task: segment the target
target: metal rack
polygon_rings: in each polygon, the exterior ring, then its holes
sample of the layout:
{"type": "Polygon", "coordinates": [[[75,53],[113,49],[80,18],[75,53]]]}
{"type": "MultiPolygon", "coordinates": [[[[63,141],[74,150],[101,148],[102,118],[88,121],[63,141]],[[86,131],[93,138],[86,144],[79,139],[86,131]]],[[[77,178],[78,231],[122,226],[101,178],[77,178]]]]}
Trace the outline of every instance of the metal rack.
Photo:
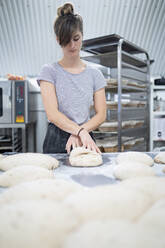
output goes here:
{"type": "Polygon", "coordinates": [[[7,124],[0,124],[0,126],[1,134],[3,130],[3,134],[1,135],[0,136],[0,153],[7,152],[28,152],[30,148],[30,150],[30,151],[35,152],[36,150],[36,122],[29,122],[31,123],[7,124]],[[30,130],[33,133],[32,138],[33,136],[33,140],[31,140],[31,143],[29,148],[28,145],[29,147],[28,142],[29,134],[30,130]]]}
{"type": "Polygon", "coordinates": [[[164,99],[163,102],[163,106],[161,106],[159,101],[154,102],[154,97],[156,93],[157,96],[165,92],[165,85],[155,85],[154,79],[151,86],[151,101],[150,112],[151,110],[150,120],[151,124],[150,129],[150,150],[153,151],[164,151],[165,149],[164,127],[165,119],[165,112],[164,99]],[[158,119],[156,124],[160,123],[158,124],[160,125],[159,127],[154,125],[155,123],[154,124],[155,119],[158,119]],[[160,137],[156,136],[156,132],[158,135],[158,130],[160,133],[160,137]],[[158,104],[156,108],[156,103],[158,104]],[[157,133],[156,131],[157,129],[157,133]],[[162,135],[163,133],[163,137],[162,135]]]}
{"type": "MultiPolygon", "coordinates": [[[[120,153],[122,146],[122,137],[126,135],[133,138],[140,137],[144,137],[143,147],[141,146],[143,151],[149,151],[149,137],[150,125],[149,121],[150,113],[149,109],[150,97],[150,61],[148,53],[145,50],[126,40],[120,36],[115,34],[105,36],[87,40],[84,40],[82,50],[91,54],[88,56],[81,58],[88,61],[94,63],[107,67],[110,71],[110,77],[115,78],[117,82],[116,86],[106,86],[106,92],[110,92],[112,100],[113,98],[113,94],[118,94],[118,105],[116,110],[111,110],[110,116],[110,120],[106,121],[114,120],[118,120],[118,126],[116,134],[118,137],[118,150],[120,153]],[[126,120],[143,120],[144,122],[143,126],[140,127],[123,129],[122,126],[122,122],[126,120]],[[137,100],[145,103],[145,107],[141,108],[137,107],[130,108],[126,108],[122,106],[122,100],[127,99],[131,101],[137,100]],[[135,82],[135,86],[130,84],[126,85],[123,84],[123,80],[127,80],[129,82],[135,82]],[[145,87],[137,87],[136,84],[140,85],[145,87]]],[[[106,136],[106,132],[102,134],[106,136]]],[[[136,150],[135,146],[132,150],[136,150]]]]}

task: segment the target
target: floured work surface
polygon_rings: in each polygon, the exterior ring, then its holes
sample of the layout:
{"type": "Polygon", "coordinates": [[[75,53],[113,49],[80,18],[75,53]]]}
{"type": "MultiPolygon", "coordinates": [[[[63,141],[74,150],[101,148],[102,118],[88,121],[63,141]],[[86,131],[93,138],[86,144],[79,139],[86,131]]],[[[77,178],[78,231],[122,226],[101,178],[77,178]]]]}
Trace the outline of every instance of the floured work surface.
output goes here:
{"type": "MultiPolygon", "coordinates": [[[[90,187],[99,186],[97,185],[112,184],[120,182],[114,177],[113,173],[114,167],[116,163],[115,159],[119,153],[102,153],[103,163],[101,166],[95,167],[74,167],[70,166],[69,161],[69,156],[66,154],[50,154],[54,157],[58,160],[59,160],[59,167],[55,169],[54,168],[54,172],[55,178],[59,178],[77,182],[84,186],[90,187]]],[[[153,167],[156,172],[157,177],[158,176],[165,176],[165,173],[162,172],[162,168],[165,167],[165,165],[155,163],[153,167]]],[[[156,156],[157,153],[152,153],[148,152],[147,154],[151,156],[152,158],[156,156]]],[[[0,192],[4,191],[6,189],[0,187],[0,192]]],[[[4,173],[1,170],[0,173],[4,173]]]]}

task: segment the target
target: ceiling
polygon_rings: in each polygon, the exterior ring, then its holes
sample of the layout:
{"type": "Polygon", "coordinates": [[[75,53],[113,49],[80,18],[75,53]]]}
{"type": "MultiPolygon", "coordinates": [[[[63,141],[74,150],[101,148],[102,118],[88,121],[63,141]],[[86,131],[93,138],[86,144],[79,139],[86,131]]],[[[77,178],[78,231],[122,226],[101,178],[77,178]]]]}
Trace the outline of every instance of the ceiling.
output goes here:
{"type": "MultiPolygon", "coordinates": [[[[51,63],[59,59],[61,55],[61,50],[56,41],[53,31],[53,23],[56,16],[56,11],[59,6],[66,2],[61,0],[0,0],[0,76],[2,77],[9,73],[19,74],[29,76],[36,76],[39,72],[42,65],[46,63],[51,63]]],[[[75,12],[77,12],[83,17],[84,23],[84,39],[93,38],[100,36],[111,34],[118,34],[148,51],[150,58],[156,60],[151,67],[151,75],[165,75],[165,0],[79,0],[71,0],[75,7],[75,12]]]]}

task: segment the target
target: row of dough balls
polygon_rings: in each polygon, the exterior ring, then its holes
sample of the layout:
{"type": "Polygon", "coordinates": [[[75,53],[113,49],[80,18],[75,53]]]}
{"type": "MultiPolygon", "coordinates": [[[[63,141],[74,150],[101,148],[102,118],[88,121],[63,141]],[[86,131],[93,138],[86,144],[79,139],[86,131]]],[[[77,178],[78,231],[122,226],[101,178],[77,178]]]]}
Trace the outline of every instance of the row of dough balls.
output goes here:
{"type": "MultiPolygon", "coordinates": [[[[165,182],[165,178],[153,177],[142,177],[138,178],[128,179],[114,186],[109,187],[109,186],[100,187],[95,191],[100,197],[100,205],[96,200],[96,195],[92,195],[92,193],[88,193],[88,198],[84,197],[81,197],[81,205],[76,203],[75,194],[70,196],[68,200],[72,206],[74,200],[74,204],[83,216],[82,220],[86,219],[79,228],[68,236],[63,247],[66,248],[76,247],[83,248],[95,247],[96,248],[108,248],[112,245],[115,248],[121,248],[125,247],[130,248],[148,247],[152,248],[157,247],[161,248],[165,247],[165,237],[164,233],[165,227],[165,190],[164,186],[165,182]],[[89,210],[86,210],[87,203],[89,210]]],[[[81,193],[83,196],[85,193],[81,193]]]]}
{"type": "MultiPolygon", "coordinates": [[[[43,178],[53,178],[54,174],[52,170],[59,166],[59,161],[53,157],[45,154],[35,153],[22,153],[8,156],[0,156],[0,169],[6,172],[0,175],[0,186],[7,187],[17,184],[22,182],[35,180],[43,178]]],[[[86,149],[82,147],[77,148],[73,149],[69,157],[70,165],[75,166],[96,166],[102,164],[102,156],[96,152],[86,149]]]]}
{"type": "MultiPolygon", "coordinates": [[[[156,176],[156,170],[155,172],[156,167],[155,165],[155,168],[152,167],[154,163],[154,161],[157,163],[164,163],[165,161],[165,153],[163,152],[157,154],[153,160],[152,157],[145,153],[139,152],[125,152],[120,154],[119,154],[116,159],[117,164],[114,168],[113,174],[117,179],[124,180],[128,178],[136,177],[149,176],[156,176]]],[[[165,166],[162,170],[162,172],[165,172],[165,166]]]]}
{"type": "MultiPolygon", "coordinates": [[[[13,168],[14,167],[25,165],[31,165],[38,166],[49,169],[53,169],[58,167],[59,163],[56,159],[48,155],[43,154],[39,153],[20,153],[22,154],[17,154],[9,156],[4,156],[0,154],[0,170],[1,170],[5,171],[13,168]]],[[[97,166],[102,164],[103,163],[102,156],[99,154],[83,147],[75,147],[71,152],[69,157],[69,161],[72,166],[97,166]]],[[[117,163],[123,163],[135,162],[145,164],[150,166],[153,165],[154,161],[157,163],[165,163],[165,152],[161,152],[157,155],[155,156],[154,160],[148,155],[144,153],[140,152],[125,152],[120,154],[117,158],[117,163]]]]}
{"type": "Polygon", "coordinates": [[[0,186],[5,187],[9,187],[18,184],[22,182],[31,181],[39,179],[53,179],[54,177],[53,169],[57,168],[59,164],[59,161],[53,157],[45,154],[35,153],[21,153],[17,154],[8,156],[1,156],[0,159],[0,169],[4,171],[0,176],[0,186]]]}
{"type": "Polygon", "coordinates": [[[156,203],[140,218],[138,222],[134,223],[127,220],[123,220],[119,219],[115,220],[95,220],[89,221],[85,223],[77,230],[68,236],[63,247],[66,248],[71,248],[75,247],[84,248],[89,248],[93,247],[98,248],[108,248],[112,246],[114,248],[121,248],[125,247],[130,248],[156,248],[154,247],[165,248],[165,237],[164,233],[165,227],[164,221],[161,220],[165,218],[165,198],[156,203]]]}
{"type": "Polygon", "coordinates": [[[109,241],[113,242],[113,247],[123,247],[123,241],[126,247],[163,247],[164,243],[163,229],[164,231],[163,211],[165,195],[165,178],[153,177],[135,178],[124,181],[116,185],[102,186],[87,190],[77,184],[66,181],[54,179],[44,179],[17,185],[6,190],[0,196],[0,218],[2,225],[0,225],[0,247],[6,248],[11,247],[32,247],[50,248],[89,247],[109,247],[109,241]],[[153,228],[146,228],[151,226],[153,220],[153,228]],[[154,212],[149,212],[152,207],[154,212]],[[148,212],[149,217],[145,217],[148,212]],[[155,216],[152,220],[150,216],[155,216]],[[126,240],[131,237],[131,241],[126,240]],[[156,239],[157,233],[159,235],[156,239]],[[99,239],[99,242],[95,241],[99,239]]]}
{"type": "MultiPolygon", "coordinates": [[[[24,153],[3,157],[2,155],[0,158],[0,169],[6,171],[0,175],[0,186],[7,187],[26,181],[30,181],[43,178],[54,178],[54,173],[50,170],[58,167],[59,163],[55,158],[48,155],[43,154],[29,153],[24,153]]],[[[138,152],[125,152],[117,156],[117,165],[114,169],[114,175],[117,179],[124,180],[128,178],[134,177],[149,176],[156,176],[155,170],[151,166],[153,165],[154,161],[150,156],[144,153],[138,152]]],[[[102,157],[101,155],[90,150],[80,147],[72,150],[72,151],[69,157],[70,164],[74,166],[97,166],[102,164],[102,157]]],[[[165,153],[160,153],[155,157],[155,161],[164,161],[165,153]]]]}
{"type": "Polygon", "coordinates": [[[153,177],[145,177],[141,178],[128,179],[115,185],[100,186],[88,189],[69,181],[58,179],[43,179],[19,184],[8,189],[0,195],[0,218],[1,222],[0,229],[0,247],[5,248],[11,247],[14,248],[21,247],[30,248],[66,248],[77,247],[84,248],[88,247],[103,248],[109,248],[109,244],[113,244],[113,248],[155,247],[164,248],[165,240],[164,232],[165,224],[164,220],[165,216],[165,178],[153,177]]]}
{"type": "MultiPolygon", "coordinates": [[[[49,169],[54,169],[58,167],[59,163],[54,157],[45,154],[37,153],[22,153],[18,154],[7,156],[0,155],[0,170],[6,171],[13,168],[14,167],[16,167],[24,165],[29,165],[42,167],[51,170],[49,169]]],[[[102,156],[96,152],[89,149],[87,149],[83,147],[75,147],[71,152],[69,158],[70,165],[75,166],[90,166],[88,167],[101,165],[103,163],[102,158],[102,156]]]]}
{"type": "Polygon", "coordinates": [[[53,157],[45,154],[39,153],[20,153],[16,154],[7,156],[3,155],[0,156],[0,170],[5,171],[9,170],[15,167],[18,167],[24,165],[29,165],[33,166],[40,167],[51,170],[57,168],[59,164],[59,161],[53,157]]]}
{"type": "Polygon", "coordinates": [[[129,151],[131,152],[126,152],[120,153],[117,157],[116,162],[117,160],[117,163],[127,162],[131,161],[132,162],[140,162],[146,165],[151,166],[155,163],[160,163],[165,164],[165,152],[161,152],[157,154],[154,158],[155,159],[150,158],[152,157],[143,152],[137,152],[129,151]]]}

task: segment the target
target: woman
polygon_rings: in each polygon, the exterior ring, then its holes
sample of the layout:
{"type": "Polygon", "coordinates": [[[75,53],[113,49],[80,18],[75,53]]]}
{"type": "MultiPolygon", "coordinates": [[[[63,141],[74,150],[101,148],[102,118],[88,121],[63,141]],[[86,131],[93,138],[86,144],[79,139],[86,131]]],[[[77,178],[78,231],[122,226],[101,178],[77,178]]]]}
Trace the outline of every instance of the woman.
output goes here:
{"type": "Polygon", "coordinates": [[[40,86],[44,106],[49,122],[47,133],[44,141],[43,148],[43,153],[69,153],[71,149],[78,146],[82,146],[100,153],[99,149],[94,141],[93,135],[91,131],[96,129],[99,125],[105,121],[106,115],[106,109],[105,90],[104,88],[106,84],[105,80],[101,72],[84,63],[80,58],[80,50],[82,45],[83,33],[83,24],[81,16],[75,15],[72,4],[67,3],[60,7],[57,12],[58,16],[55,21],[54,26],[54,33],[55,31],[57,41],[61,47],[63,52],[63,56],[61,60],[52,64],[47,64],[43,66],[37,80],[40,86]],[[90,107],[94,101],[95,115],[90,119],[89,117],[90,107]]]}

